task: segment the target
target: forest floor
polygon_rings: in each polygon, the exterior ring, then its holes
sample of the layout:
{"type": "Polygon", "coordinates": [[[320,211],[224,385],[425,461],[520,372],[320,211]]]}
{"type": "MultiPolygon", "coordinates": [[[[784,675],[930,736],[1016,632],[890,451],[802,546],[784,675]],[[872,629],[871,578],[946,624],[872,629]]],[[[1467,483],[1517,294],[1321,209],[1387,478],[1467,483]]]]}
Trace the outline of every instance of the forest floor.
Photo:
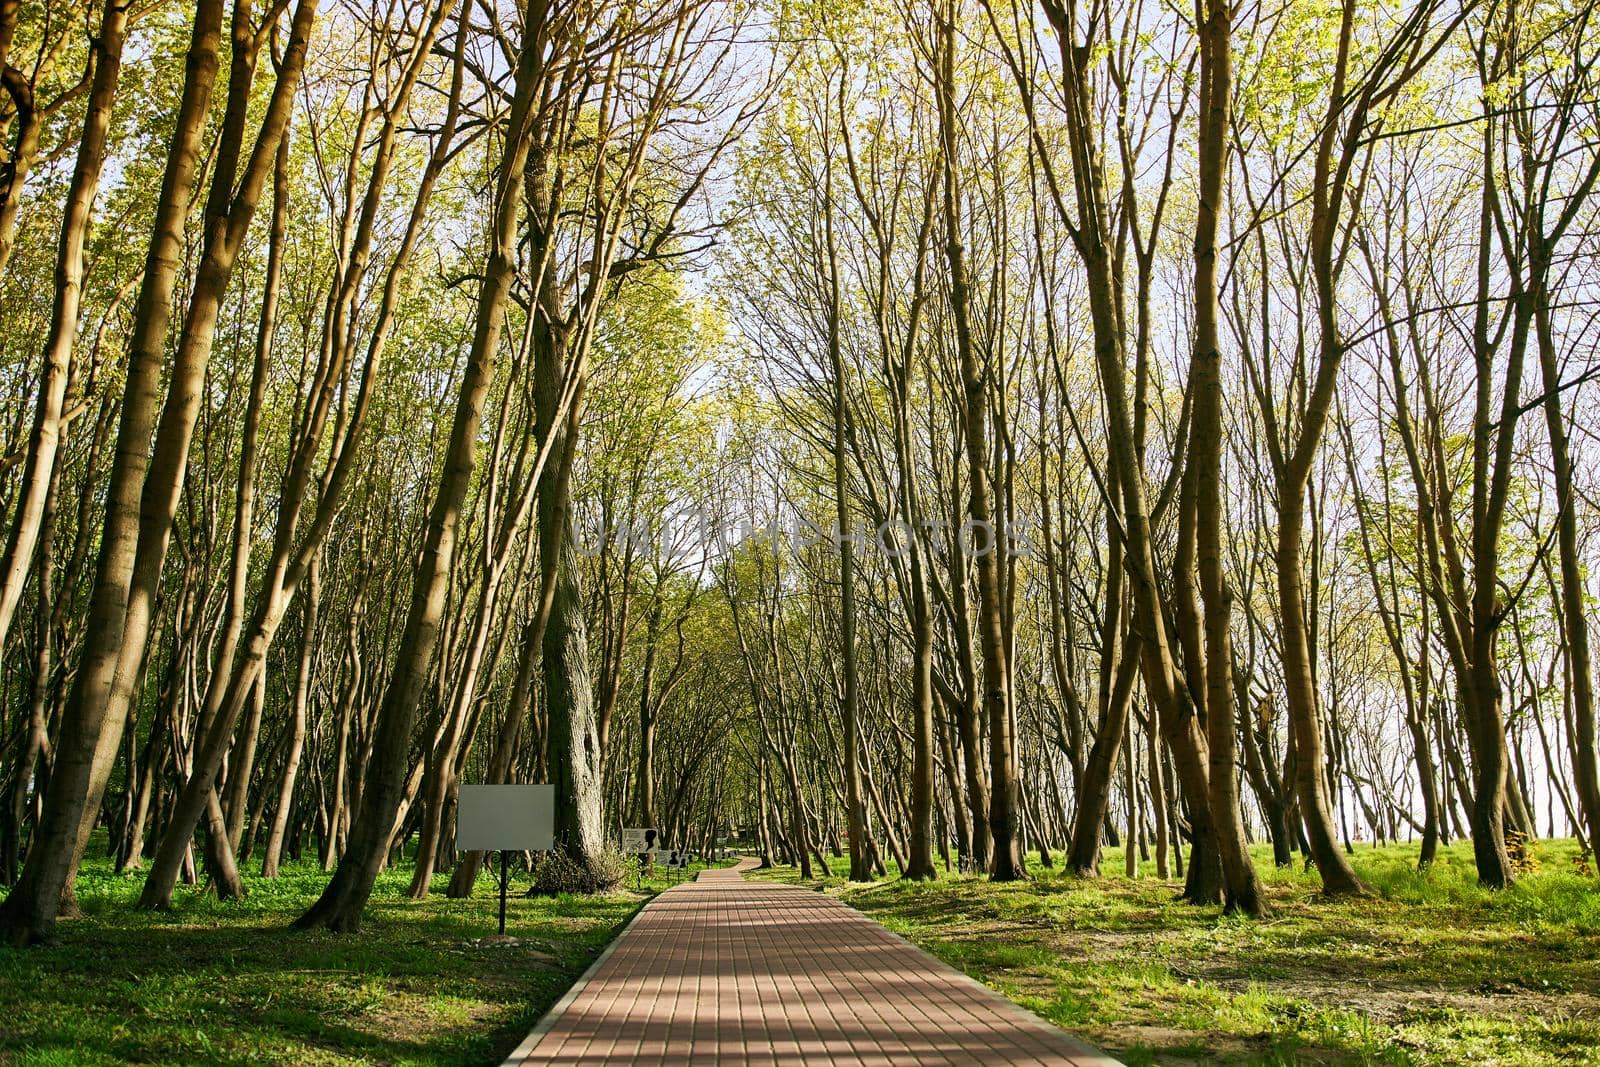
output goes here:
{"type": "Polygon", "coordinates": [[[512,880],[505,942],[496,938],[497,883],[486,873],[470,900],[446,899],[447,873],[436,877],[430,897],[416,902],[405,897],[409,863],[382,876],[359,935],[289,931],[286,926],[320,893],[328,878],[314,863],[286,865],[276,883],[247,875],[248,898],[230,903],[181,886],[174,911],[154,914],[133,910],[143,876],[114,876],[104,861],[90,860],[80,875],[78,892],[83,917],[60,922],[57,945],[19,950],[0,947],[0,1064],[34,1066],[113,1064],[311,1064],[480,1065],[498,1062],[564,992],[647,898],[676,880],[663,872],[636,888],[596,897],[527,898],[527,875],[512,880]]]}
{"type": "MultiPolygon", "coordinates": [[[[1160,882],[1146,863],[1141,880],[1125,879],[1121,849],[1107,849],[1100,879],[1073,879],[1030,860],[1033,880],[1003,886],[965,875],[923,884],[890,881],[851,886],[834,877],[813,883],[1019,1003],[1132,1064],[1291,1063],[1488,1064],[1600,1064],[1600,880],[1576,869],[1577,846],[1559,840],[1535,845],[1536,869],[1507,891],[1492,894],[1476,887],[1469,842],[1451,846],[1426,875],[1415,871],[1416,846],[1356,846],[1354,864],[1379,894],[1373,899],[1334,902],[1320,899],[1315,871],[1273,869],[1269,849],[1256,855],[1273,907],[1266,921],[1236,919],[1174,900],[1178,884],[1160,882]]],[[[780,868],[755,875],[799,881],[793,869],[780,868]]]]}

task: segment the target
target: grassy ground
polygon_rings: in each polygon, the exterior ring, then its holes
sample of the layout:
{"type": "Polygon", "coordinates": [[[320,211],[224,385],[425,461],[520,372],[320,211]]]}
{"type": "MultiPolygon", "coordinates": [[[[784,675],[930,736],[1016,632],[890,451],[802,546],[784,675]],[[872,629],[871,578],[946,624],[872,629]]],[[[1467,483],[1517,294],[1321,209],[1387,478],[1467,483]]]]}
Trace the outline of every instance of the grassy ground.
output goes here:
{"type": "MultiPolygon", "coordinates": [[[[1476,887],[1469,844],[1450,847],[1426,875],[1415,872],[1415,846],[1357,847],[1356,866],[1380,894],[1377,899],[1333,903],[1318,898],[1315,872],[1273,870],[1268,852],[1257,855],[1274,911],[1266,922],[1224,918],[1218,908],[1197,908],[1174,901],[1176,885],[1157,881],[1149,864],[1138,882],[1124,879],[1121,850],[1108,850],[1102,869],[1118,876],[1082,881],[1037,866],[1033,881],[1003,886],[963,876],[923,885],[891,881],[852,888],[832,878],[820,887],[1032,1010],[1134,1064],[1249,1063],[1600,1064],[1600,881],[1575,869],[1572,842],[1547,842],[1536,847],[1539,868],[1509,890],[1492,895],[1476,887]]],[[[793,870],[777,869],[770,876],[798,882],[793,870]]]]}
{"type": "Polygon", "coordinates": [[[672,875],[657,875],[642,888],[600,897],[525,898],[526,876],[514,881],[508,903],[507,942],[497,940],[495,880],[483,877],[472,900],[446,900],[444,874],[425,901],[404,898],[410,867],[385,874],[376,889],[359,935],[289,932],[285,926],[319,894],[328,877],[312,866],[290,866],[276,883],[250,877],[248,899],[229,903],[183,888],[172,913],[148,914],[130,908],[142,882],[137,876],[117,877],[98,861],[87,864],[78,884],[84,918],[61,922],[59,945],[22,950],[0,947],[0,1063],[42,1067],[61,1064],[484,1064],[498,1061],[567,988],[653,891],[673,882],[672,875]]]}

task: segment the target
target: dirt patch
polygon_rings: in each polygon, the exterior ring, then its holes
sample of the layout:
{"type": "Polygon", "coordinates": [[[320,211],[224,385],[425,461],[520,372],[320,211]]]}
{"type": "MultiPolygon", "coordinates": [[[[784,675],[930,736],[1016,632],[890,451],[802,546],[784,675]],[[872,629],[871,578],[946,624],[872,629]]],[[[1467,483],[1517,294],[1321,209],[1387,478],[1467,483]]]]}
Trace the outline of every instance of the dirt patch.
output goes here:
{"type": "Polygon", "coordinates": [[[1131,1023],[1093,1028],[1083,1032],[1086,1039],[1109,1052],[1119,1054],[1135,1048],[1159,1051],[1161,1067],[1208,1067],[1222,1057],[1243,1059],[1262,1052],[1271,1044],[1266,1039],[1252,1040],[1210,1035],[1204,1037],[1203,1046],[1197,1032],[1160,1025],[1131,1023]]]}

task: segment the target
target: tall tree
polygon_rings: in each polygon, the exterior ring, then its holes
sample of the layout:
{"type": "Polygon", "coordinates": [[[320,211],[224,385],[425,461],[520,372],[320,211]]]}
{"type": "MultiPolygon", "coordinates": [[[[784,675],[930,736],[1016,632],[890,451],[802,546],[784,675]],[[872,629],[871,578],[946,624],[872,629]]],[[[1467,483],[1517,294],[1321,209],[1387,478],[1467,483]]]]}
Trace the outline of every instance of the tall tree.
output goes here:
{"type": "Polygon", "coordinates": [[[347,845],[330,882],[318,900],[294,923],[297,928],[324,926],[337,932],[358,929],[362,912],[387,858],[402,797],[413,723],[436,650],[457,541],[462,506],[476,463],[478,430],[494,373],[506,307],[516,272],[516,248],[527,161],[536,131],[537,104],[552,66],[567,62],[573,43],[571,14],[535,1],[524,12],[510,107],[505,121],[501,156],[497,167],[489,250],[478,294],[472,340],[458,394],[439,483],[432,497],[426,537],[416,571],[394,676],[387,685],[377,715],[371,758],[347,845]]]}
{"type": "Polygon", "coordinates": [[[962,423],[968,485],[967,514],[974,534],[965,549],[975,555],[978,580],[977,626],[983,666],[982,699],[989,730],[991,792],[988,820],[992,849],[989,874],[998,882],[1027,877],[1020,841],[1020,791],[1013,723],[1010,653],[1004,625],[1000,565],[1006,535],[991,501],[988,376],[975,337],[959,195],[959,135],[956,108],[956,3],[944,5],[937,14],[934,81],[939,117],[945,250],[963,400],[962,423]]]}

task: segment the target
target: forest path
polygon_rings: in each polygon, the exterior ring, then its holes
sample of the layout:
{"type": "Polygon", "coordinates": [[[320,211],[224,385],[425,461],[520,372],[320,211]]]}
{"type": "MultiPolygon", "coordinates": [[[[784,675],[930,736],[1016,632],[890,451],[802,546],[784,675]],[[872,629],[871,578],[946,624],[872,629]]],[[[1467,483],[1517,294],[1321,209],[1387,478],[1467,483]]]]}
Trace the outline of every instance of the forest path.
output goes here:
{"type": "Polygon", "coordinates": [[[505,1062],[518,1065],[921,1064],[1113,1065],[1115,1061],[1017,1006],[839,902],[809,889],[743,879],[755,861],[747,858],[734,868],[703,871],[697,880],[665,891],[649,903],[505,1062]]]}

